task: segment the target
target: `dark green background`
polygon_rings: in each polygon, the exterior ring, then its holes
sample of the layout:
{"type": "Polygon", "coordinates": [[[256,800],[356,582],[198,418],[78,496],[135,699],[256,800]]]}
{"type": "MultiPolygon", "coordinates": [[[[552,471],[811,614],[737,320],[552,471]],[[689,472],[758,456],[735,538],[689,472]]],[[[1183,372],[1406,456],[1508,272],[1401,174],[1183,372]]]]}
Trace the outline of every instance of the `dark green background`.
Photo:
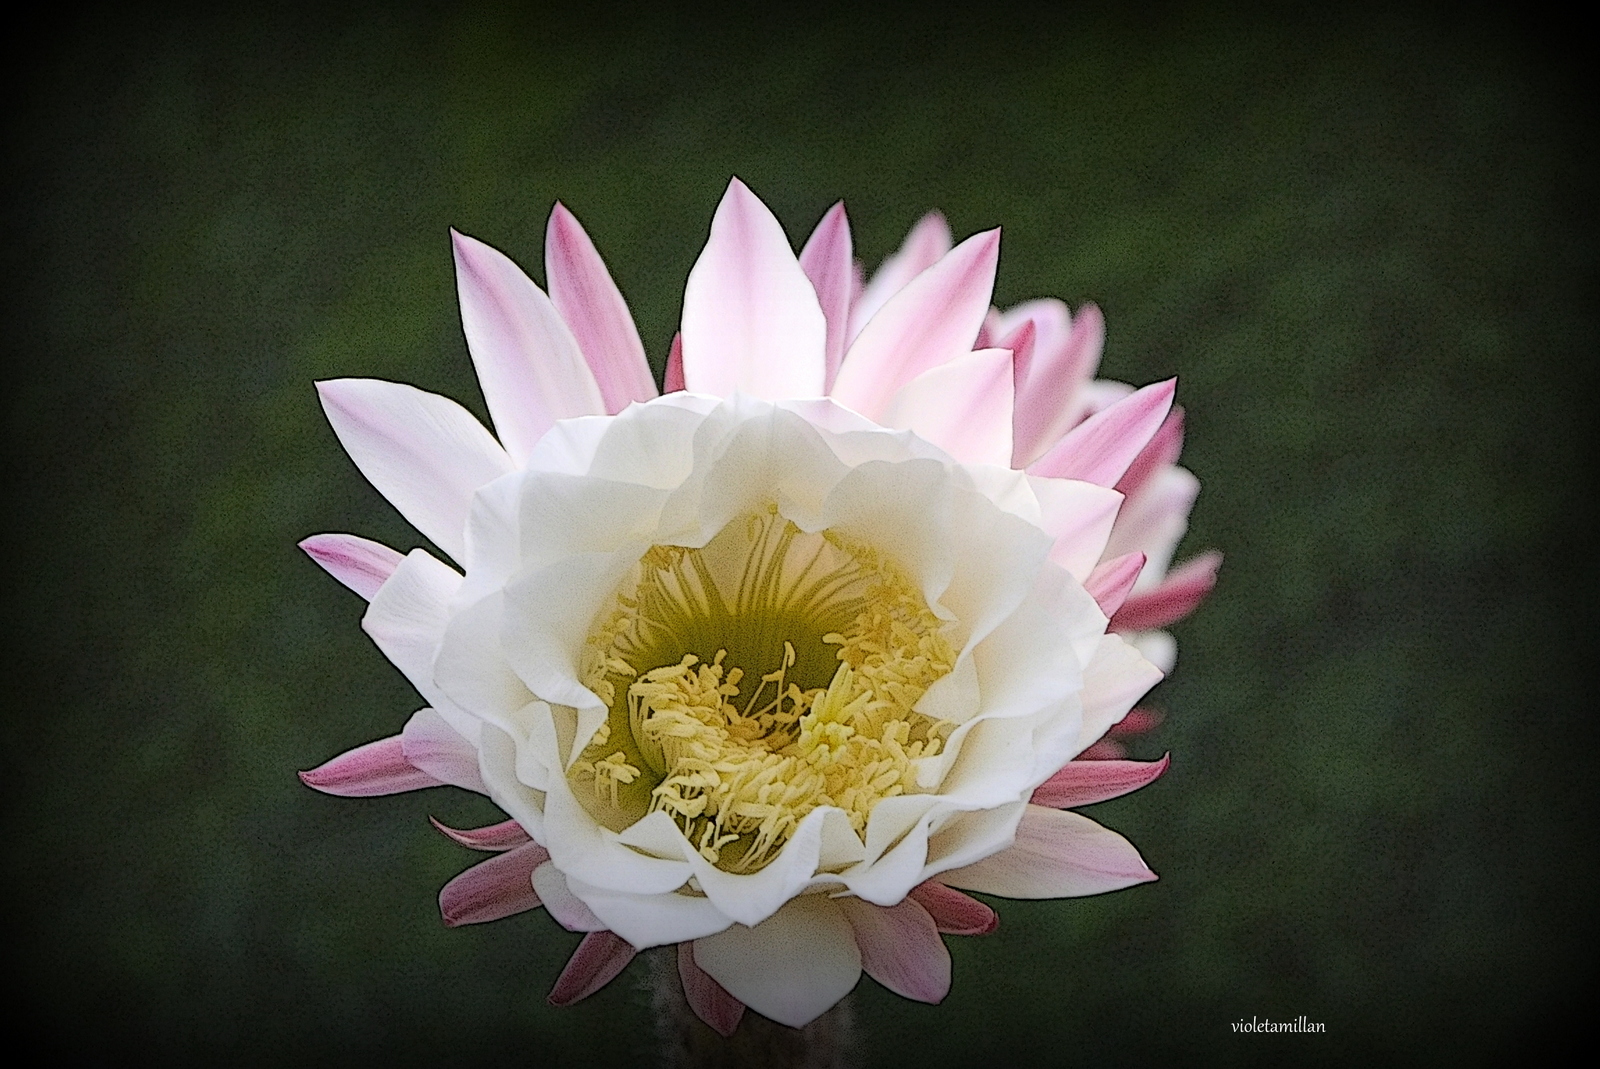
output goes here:
{"type": "Polygon", "coordinates": [[[268,3],[252,16],[85,12],[12,42],[6,128],[8,569],[8,733],[3,752],[9,974],[29,1031],[59,1045],[233,1062],[636,1064],[651,1057],[641,965],[578,1008],[554,1011],[543,999],[576,939],[541,913],[450,932],[437,919],[436,889],[472,859],[425,825],[490,819],[488,804],[453,790],[358,802],[315,795],[293,773],[400,726],[419,701],[357,628],[362,604],[303,558],[293,544],[314,531],[356,531],[408,549],[417,539],[348,463],[321,417],[311,381],[350,374],[402,379],[483,408],[458,334],[447,226],[501,246],[540,276],[543,223],[556,197],[578,213],[609,262],[659,367],[715,203],[733,173],[764,197],[798,242],[835,198],[846,198],[861,255],[875,264],[925,209],[942,207],[959,235],[1003,225],[1000,303],[1046,294],[1101,303],[1110,326],[1104,373],[1138,383],[1178,373],[1190,430],[1184,461],[1204,482],[1185,552],[1220,547],[1228,559],[1213,601],[1179,628],[1180,669],[1152,698],[1170,717],[1137,754],[1175,756],[1163,782],[1091,812],[1136,841],[1162,881],[1097,900],[1004,904],[995,936],[951,941],[956,985],[939,1008],[899,1000],[864,979],[855,1001],[868,1065],[1490,1062],[1584,1026],[1594,893],[1587,624],[1595,576],[1587,442],[1596,330],[1589,85],[1561,26],[1389,7],[1303,18],[1179,8],[769,17],[759,25],[665,12],[424,8],[313,17],[268,3]],[[1232,1020],[1303,1015],[1328,1029],[1315,1036],[1234,1036],[1232,1020]]]}

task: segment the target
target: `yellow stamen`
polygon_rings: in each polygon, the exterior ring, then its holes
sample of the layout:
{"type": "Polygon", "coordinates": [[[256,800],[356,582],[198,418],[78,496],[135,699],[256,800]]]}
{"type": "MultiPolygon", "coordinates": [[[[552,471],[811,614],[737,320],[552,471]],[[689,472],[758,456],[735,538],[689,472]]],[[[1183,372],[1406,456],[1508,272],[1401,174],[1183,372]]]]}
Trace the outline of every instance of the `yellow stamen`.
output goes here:
{"type": "Polygon", "coordinates": [[[592,790],[578,792],[602,822],[621,828],[649,811],[666,812],[705,858],[731,872],[753,872],[768,863],[811,811],[836,805],[862,834],[873,807],[884,798],[918,792],[915,762],[938,754],[954,725],[914,711],[917,700],[954,665],[955,653],[919,592],[893,564],[838,530],[806,534],[770,506],[730,525],[703,548],[654,545],[599,619],[586,644],[582,679],[613,711],[572,766],[573,781],[589,780],[592,790]],[[760,682],[743,696],[746,667],[760,682]]]}

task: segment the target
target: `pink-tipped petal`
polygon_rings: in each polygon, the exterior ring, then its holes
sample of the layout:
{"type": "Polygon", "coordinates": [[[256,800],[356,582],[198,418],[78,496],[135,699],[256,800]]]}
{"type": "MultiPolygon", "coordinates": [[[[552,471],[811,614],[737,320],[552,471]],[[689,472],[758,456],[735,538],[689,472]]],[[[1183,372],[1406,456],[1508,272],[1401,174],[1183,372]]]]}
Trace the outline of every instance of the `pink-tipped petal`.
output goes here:
{"type": "Polygon", "coordinates": [[[1019,467],[1027,466],[1043,454],[1082,418],[1084,407],[1083,386],[1093,377],[1103,350],[1105,333],[1103,316],[1094,304],[1082,306],[1074,320],[1067,338],[1060,344],[1048,347],[1042,331],[1017,399],[1016,432],[1016,460],[1019,467]]]}
{"type": "Polygon", "coordinates": [[[1035,790],[1030,800],[1033,805],[1062,809],[1093,804],[1123,795],[1142,788],[1161,776],[1170,765],[1170,755],[1165,755],[1160,761],[1148,762],[1116,760],[1076,761],[1070,762],[1035,790]]]}
{"type": "Polygon", "coordinates": [[[497,824],[474,829],[455,829],[444,824],[431,816],[430,821],[436,829],[459,844],[475,850],[490,852],[503,852],[523,845],[531,841],[527,833],[516,820],[508,820],[497,824]]]}
{"type": "Polygon", "coordinates": [[[633,317],[591,239],[568,209],[557,201],[547,225],[545,252],[546,272],[550,299],[573,335],[597,385],[607,413],[616,414],[633,401],[645,402],[658,395],[633,317]]]}
{"type": "Polygon", "coordinates": [[[863,329],[849,349],[831,394],[841,403],[870,418],[876,418],[890,402],[896,392],[924,372],[970,352],[989,305],[998,258],[999,229],[979,233],[966,240],[896,293],[863,329]]]}
{"type": "Polygon", "coordinates": [[[1069,571],[1083,583],[1107,555],[1106,547],[1124,501],[1121,495],[1110,489],[1079,481],[1029,477],[1040,509],[1040,526],[1056,540],[1049,553],[1052,560],[1069,571]]]}
{"type": "Polygon", "coordinates": [[[858,283],[851,314],[848,340],[852,343],[873,316],[897,293],[924,271],[935,264],[951,250],[954,242],[949,226],[943,215],[935,210],[927,213],[913,227],[897,252],[884,260],[868,284],[862,286],[858,283]]]}
{"type": "Polygon", "coordinates": [[[411,765],[404,756],[401,737],[396,736],[369,743],[349,751],[316,768],[298,773],[303,783],[324,793],[346,797],[364,797],[379,796],[444,785],[442,781],[411,765]]]}
{"type": "Polygon", "coordinates": [[[451,927],[493,921],[538,907],[541,902],[531,883],[532,870],[550,859],[548,852],[536,843],[530,842],[479,863],[450,880],[439,893],[439,904],[444,923],[451,927]]]}
{"type": "Polygon", "coordinates": [[[1014,389],[1020,390],[1023,386],[1037,346],[1038,334],[1037,324],[1032,320],[1028,320],[1020,327],[990,344],[985,344],[982,330],[976,348],[992,347],[1008,349],[1013,352],[1014,389]]]}
{"type": "Polygon", "coordinates": [[[664,373],[663,393],[681,392],[685,389],[683,370],[682,341],[682,332],[674,332],[664,373]]]}
{"type": "Polygon", "coordinates": [[[605,930],[606,926],[583,901],[573,893],[564,874],[552,864],[544,864],[534,870],[532,880],[534,888],[548,912],[557,922],[570,931],[592,932],[605,930]]]}
{"type": "Polygon", "coordinates": [[[1129,597],[1111,619],[1109,626],[1113,630],[1128,632],[1165,627],[1185,617],[1199,605],[1214,587],[1223,555],[1212,550],[1171,571],[1155,588],[1129,597]]]}
{"type": "Polygon", "coordinates": [[[687,390],[721,396],[739,392],[769,400],[822,396],[825,369],[826,323],[813,285],[802,270],[774,214],[736,177],[731,183],[716,212],[707,245],[691,271],[685,290],[682,324],[684,377],[687,390]]]}
{"type": "Polygon", "coordinates": [[[724,1037],[730,1037],[737,1028],[745,1012],[745,1005],[729,993],[713,978],[696,964],[693,958],[693,942],[682,942],[677,945],[677,965],[686,999],[693,1012],[705,1023],[724,1037]]]}
{"type": "Polygon", "coordinates": [[[951,976],[950,958],[933,918],[925,908],[910,897],[891,907],[878,906],[858,898],[845,897],[837,900],[852,928],[861,954],[862,969],[889,990],[908,998],[929,1003],[939,1003],[949,991],[951,976]]]}
{"type": "Polygon", "coordinates": [[[1136,494],[1125,500],[1102,554],[1109,557],[1140,549],[1148,555],[1147,564],[1130,599],[1152,590],[1164,580],[1174,551],[1187,529],[1189,515],[1200,490],[1199,480],[1182,466],[1171,465],[1156,472],[1136,494]]]}
{"type": "Polygon", "coordinates": [[[1115,489],[1130,497],[1146,484],[1153,475],[1167,466],[1176,463],[1180,455],[1183,441],[1184,415],[1181,406],[1174,405],[1158,430],[1118,482],[1115,489]]]}
{"type": "Polygon", "coordinates": [[[520,465],[556,419],[606,413],[598,385],[572,333],[552,302],[509,257],[488,245],[452,230],[461,318],[468,346],[496,430],[507,451],[520,465]]]}
{"type": "Polygon", "coordinates": [[[923,906],[933,919],[939,932],[958,935],[984,935],[993,932],[998,926],[999,918],[995,911],[983,903],[936,880],[927,880],[912,889],[909,896],[923,906]]]}
{"type": "Polygon", "coordinates": [[[1073,760],[1095,762],[1120,760],[1127,757],[1127,748],[1121,743],[1109,738],[1103,738],[1088,747],[1073,760]]]}
{"type": "Polygon", "coordinates": [[[374,597],[381,586],[396,569],[403,558],[399,552],[379,543],[353,535],[329,533],[312,536],[299,543],[299,547],[319,565],[341,583],[368,601],[374,597]]]}
{"type": "Polygon", "coordinates": [[[984,323],[981,325],[974,343],[974,348],[1005,347],[997,345],[1001,337],[1008,332],[1001,330],[1000,321],[1001,314],[998,309],[992,307],[985,315],[984,323]]]}
{"type": "Polygon", "coordinates": [[[848,219],[842,201],[833,206],[819,223],[799,255],[800,266],[814,286],[826,323],[824,392],[830,389],[837,375],[847,345],[853,283],[852,242],[848,219]]]}
{"type": "Polygon", "coordinates": [[[923,373],[900,389],[877,417],[883,425],[915,432],[963,463],[1007,465],[1011,454],[1012,393],[1011,352],[1003,349],[990,349],[967,353],[923,373]]]}
{"type": "Polygon", "coordinates": [[[995,344],[1014,336],[1027,323],[1033,323],[1037,336],[1036,344],[1039,350],[1049,354],[1055,353],[1067,344],[1072,328],[1072,316],[1066,304],[1057,298],[1040,298],[1022,302],[1002,312],[992,309],[985,322],[989,338],[996,339],[995,344]]]}
{"type": "Polygon", "coordinates": [[[1095,599],[1104,614],[1109,618],[1119,609],[1127,597],[1145,564],[1147,559],[1144,553],[1136,551],[1097,564],[1084,583],[1084,587],[1095,599]]]}
{"type": "Polygon", "coordinates": [[[1078,424],[1027,469],[1030,474],[1087,481],[1109,487],[1115,486],[1164,422],[1171,408],[1176,381],[1172,379],[1146,386],[1078,424]]]}
{"type": "Polygon", "coordinates": [[[940,879],[958,887],[1010,898],[1033,899],[1086,896],[1120,889],[1156,879],[1130,843],[1120,835],[1074,812],[1028,805],[1020,822],[1013,845],[972,865],[940,874],[940,879]]]}
{"type": "Polygon", "coordinates": [[[548,997],[548,1001],[554,1006],[566,1006],[578,1002],[602,988],[623,971],[637,953],[634,947],[610,931],[600,930],[587,934],[571,957],[548,997]]]}
{"type": "Polygon", "coordinates": [[[405,758],[409,763],[446,783],[485,795],[489,793],[481,778],[477,747],[454,729],[433,709],[427,708],[416,712],[406,724],[401,735],[405,758]]]}
{"type": "Polygon", "coordinates": [[[338,379],[316,383],[325,414],[344,448],[370,483],[422,533],[459,562],[464,556],[466,523],[475,490],[514,468],[510,457],[472,415],[454,401],[401,384],[372,379],[338,379]]]}

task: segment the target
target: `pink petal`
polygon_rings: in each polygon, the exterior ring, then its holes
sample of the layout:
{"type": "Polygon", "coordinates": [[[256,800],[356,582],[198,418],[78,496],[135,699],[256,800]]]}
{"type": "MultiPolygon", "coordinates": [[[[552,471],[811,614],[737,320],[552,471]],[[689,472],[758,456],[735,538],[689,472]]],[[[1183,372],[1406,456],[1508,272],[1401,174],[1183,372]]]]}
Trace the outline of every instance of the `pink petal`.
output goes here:
{"type": "Polygon", "coordinates": [[[900,389],[876,418],[885,426],[912,431],[964,463],[1008,464],[1011,453],[1012,399],[1013,387],[1010,350],[990,349],[971,352],[929,369],[900,389]]]}
{"type": "Polygon", "coordinates": [[[1136,595],[1152,590],[1166,577],[1172,554],[1187,529],[1189,515],[1200,490],[1199,480],[1186,468],[1169,464],[1156,472],[1137,493],[1124,502],[1103,552],[1104,556],[1114,556],[1136,550],[1144,551],[1149,559],[1136,595]]]}
{"type": "Polygon", "coordinates": [[[729,993],[713,978],[696,964],[693,958],[692,942],[682,942],[677,945],[677,964],[686,1000],[697,1017],[724,1037],[730,1037],[737,1028],[745,1011],[745,1005],[729,993]]]}
{"type": "Polygon", "coordinates": [[[1215,586],[1217,571],[1222,561],[1222,553],[1211,551],[1193,559],[1169,573],[1159,584],[1147,591],[1130,597],[1112,617],[1108,628],[1121,632],[1129,632],[1165,627],[1185,617],[1197,607],[1215,586]]]}
{"type": "Polygon", "coordinates": [[[996,228],[967,239],[895,294],[863,329],[851,345],[831,394],[841,403],[872,419],[878,417],[898,390],[924,372],[970,352],[989,305],[999,251],[999,232],[996,228]]]}
{"type": "Polygon", "coordinates": [[[984,935],[993,932],[999,924],[998,914],[985,904],[936,880],[927,880],[912,889],[909,896],[923,906],[933,919],[939,931],[946,934],[965,935],[984,935]]]}
{"type": "Polygon", "coordinates": [[[1069,335],[1060,346],[1047,347],[1042,333],[1018,395],[1016,422],[1016,459],[1019,467],[1029,465],[1051,447],[1082,417],[1081,387],[1091,379],[1099,363],[1104,343],[1104,320],[1096,305],[1089,304],[1082,307],[1073,321],[1069,335]]]}
{"type": "Polygon", "coordinates": [[[606,409],[594,377],[565,321],[549,299],[511,259],[492,247],[452,230],[460,308],[464,331],[482,390],[501,442],[519,465],[556,419],[605,413],[606,409]]]}
{"type": "Polygon", "coordinates": [[[851,344],[875,314],[897,293],[924,271],[935,264],[951,250],[953,242],[949,226],[942,214],[931,210],[916,223],[896,253],[885,259],[866,286],[861,288],[854,301],[850,320],[849,339],[851,344]]]}
{"type": "Polygon", "coordinates": [[[421,532],[457,561],[464,557],[466,523],[474,493],[481,486],[514,469],[510,457],[472,415],[454,401],[401,384],[373,379],[338,379],[316,383],[325,414],[344,448],[369,482],[421,532]]]}
{"type": "Polygon", "coordinates": [[[1144,486],[1157,471],[1176,462],[1180,456],[1183,439],[1184,416],[1181,406],[1174,406],[1156,433],[1123,475],[1115,488],[1127,496],[1131,496],[1144,486]]]}
{"type": "Polygon", "coordinates": [[[570,329],[597,384],[607,413],[615,414],[634,401],[645,402],[658,395],[634,321],[625,301],[587,233],[566,207],[557,201],[548,222],[545,249],[546,275],[552,302],[570,329]]]}
{"type": "Polygon", "coordinates": [[[1029,473],[1048,477],[1078,479],[1109,487],[1115,486],[1164,422],[1171,408],[1176,379],[1146,386],[1078,424],[1028,468],[1029,473]]]}
{"type": "Polygon", "coordinates": [[[842,201],[833,206],[819,223],[800,254],[799,264],[813,284],[826,321],[826,336],[824,392],[830,389],[837,375],[846,347],[854,277],[853,273],[852,244],[848,221],[842,201]]]}
{"type": "Polygon", "coordinates": [[[1160,725],[1164,718],[1160,711],[1142,707],[1138,707],[1129,711],[1124,718],[1108,730],[1108,737],[1124,737],[1147,733],[1160,725]]]}
{"type": "Polygon", "coordinates": [[[298,544],[314,561],[345,586],[370,601],[403,559],[402,554],[382,544],[349,534],[319,534],[306,539],[298,544]]]}
{"type": "Polygon", "coordinates": [[[443,782],[485,795],[489,793],[480,775],[477,747],[454,730],[434,709],[422,709],[409,719],[401,735],[404,754],[408,762],[443,782]]]}
{"type": "Polygon", "coordinates": [[[674,334],[670,347],[664,373],[663,393],[679,392],[685,389],[682,358],[682,333],[679,331],[674,334]]]}
{"type": "Polygon", "coordinates": [[[687,390],[725,397],[737,391],[768,400],[821,396],[825,372],[826,326],[815,288],[802,270],[781,227],[771,211],[736,177],[718,206],[707,245],[691,271],[685,291],[682,321],[684,376],[687,390]]]}
{"type": "Polygon", "coordinates": [[[1017,389],[1021,389],[1028,369],[1031,365],[1038,341],[1038,330],[1037,325],[1031,318],[1014,331],[997,340],[991,345],[983,343],[983,331],[980,331],[979,343],[974,348],[985,348],[989,347],[1009,349],[1013,352],[1014,385],[1017,389]]]}
{"type": "Polygon", "coordinates": [[[853,929],[860,952],[863,970],[888,989],[905,997],[928,1003],[939,1003],[949,991],[951,976],[950,958],[933,918],[925,908],[910,897],[891,907],[879,906],[854,897],[836,899],[853,929]]]}
{"type": "Polygon", "coordinates": [[[298,773],[303,783],[324,793],[347,797],[365,797],[385,795],[443,785],[442,781],[412,766],[404,756],[401,737],[396,736],[369,743],[349,751],[316,768],[298,773]]]}
{"type": "Polygon", "coordinates": [[[940,874],[940,879],[958,887],[1006,897],[1030,899],[1085,896],[1117,890],[1156,878],[1130,843],[1120,835],[1075,812],[1028,805],[1020,822],[1013,845],[972,865],[940,874]]]}
{"type": "Polygon", "coordinates": [[[637,952],[633,946],[610,931],[602,930],[588,933],[577,948],[548,996],[548,1001],[555,1006],[570,1005],[594,993],[611,981],[630,963],[637,952]]]}
{"type": "Polygon", "coordinates": [[[1054,808],[1070,808],[1097,803],[1135,791],[1159,778],[1170,765],[1170,754],[1158,761],[1146,762],[1116,760],[1072,761],[1035,789],[1030,800],[1032,804],[1054,808]]]}
{"type": "Polygon", "coordinates": [[[1091,745],[1079,754],[1074,760],[1096,762],[1126,759],[1127,753],[1127,748],[1117,741],[1107,738],[1102,738],[1091,745]]]}
{"type": "Polygon", "coordinates": [[[1136,551],[1099,563],[1084,582],[1085,589],[1094,597],[1102,612],[1109,617],[1114,614],[1123,603],[1145,564],[1147,557],[1143,552],[1136,551]]]}
{"type": "Polygon", "coordinates": [[[536,843],[528,843],[479,863],[463,872],[446,884],[439,894],[440,911],[445,924],[451,927],[492,921],[538,907],[541,902],[531,883],[532,871],[549,859],[548,851],[536,843]]]}
{"type": "Polygon", "coordinates": [[[1001,337],[1007,333],[1001,329],[1000,320],[1001,314],[998,309],[992,307],[985,315],[984,323],[981,325],[974,343],[974,348],[1004,347],[996,344],[1001,337]]]}
{"type": "Polygon", "coordinates": [[[497,824],[474,829],[454,829],[430,816],[430,821],[438,830],[457,843],[475,850],[494,852],[506,851],[525,844],[531,841],[527,833],[516,820],[508,820],[497,824]]]}

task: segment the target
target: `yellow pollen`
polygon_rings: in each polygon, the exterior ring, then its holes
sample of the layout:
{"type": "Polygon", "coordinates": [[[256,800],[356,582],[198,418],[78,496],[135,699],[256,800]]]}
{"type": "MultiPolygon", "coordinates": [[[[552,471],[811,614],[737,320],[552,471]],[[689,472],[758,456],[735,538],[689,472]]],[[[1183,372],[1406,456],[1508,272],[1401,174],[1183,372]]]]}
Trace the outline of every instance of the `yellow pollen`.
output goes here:
{"type": "Polygon", "coordinates": [[[955,653],[920,593],[892,562],[838,530],[805,533],[770,506],[728,526],[704,547],[652,546],[597,620],[584,649],[583,682],[612,709],[569,772],[578,796],[602,823],[619,830],[651,811],[665,812],[706,859],[731,872],[752,872],[769,863],[807,815],[820,806],[838,806],[862,835],[873,807],[884,798],[917,792],[917,761],[938,754],[955,725],[914,711],[926,689],[952,669],[955,653]]]}

